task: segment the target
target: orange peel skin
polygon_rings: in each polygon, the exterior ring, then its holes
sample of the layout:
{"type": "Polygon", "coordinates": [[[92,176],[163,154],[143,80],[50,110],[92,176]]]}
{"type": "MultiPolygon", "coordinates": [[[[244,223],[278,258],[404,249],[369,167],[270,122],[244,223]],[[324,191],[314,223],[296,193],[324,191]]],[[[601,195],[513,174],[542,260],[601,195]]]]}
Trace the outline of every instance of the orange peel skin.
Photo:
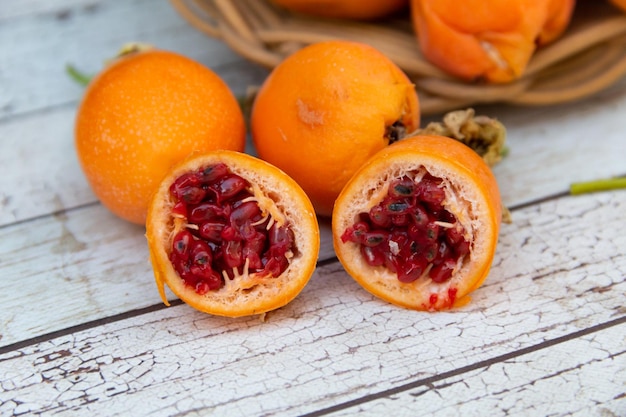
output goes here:
{"type": "Polygon", "coordinates": [[[157,288],[164,303],[169,305],[165,289],[165,285],[185,303],[198,310],[210,314],[229,317],[237,317],[261,314],[281,307],[292,301],[307,284],[314,271],[318,257],[320,243],[318,222],[311,202],[297,183],[281,170],[268,163],[248,154],[227,150],[218,150],[192,156],[173,168],[160,185],[153,197],[149,208],[146,226],[146,235],[157,288]],[[293,233],[295,248],[286,269],[276,277],[244,270],[225,278],[222,288],[199,294],[194,287],[186,284],[174,267],[169,257],[174,236],[180,229],[186,227],[185,219],[171,212],[176,202],[169,188],[181,175],[221,163],[226,165],[232,174],[238,175],[248,181],[251,198],[256,201],[264,216],[269,217],[272,223],[288,225],[293,233]]]}
{"type": "Polygon", "coordinates": [[[469,301],[469,294],[478,288],[488,276],[496,249],[502,214],[501,198],[496,180],[488,165],[470,148],[450,138],[433,135],[420,135],[407,138],[393,144],[374,155],[349,181],[336,201],[332,219],[333,242],[337,257],[351,277],[372,294],[388,302],[409,309],[425,311],[445,310],[464,305],[469,301]],[[385,265],[373,266],[365,260],[358,243],[343,240],[341,235],[382,199],[390,183],[398,178],[404,178],[425,172],[442,180],[440,186],[445,192],[444,208],[455,216],[457,223],[463,225],[466,238],[470,245],[468,253],[458,261],[450,278],[444,282],[435,282],[426,272],[412,282],[401,282],[396,274],[385,265]]]}

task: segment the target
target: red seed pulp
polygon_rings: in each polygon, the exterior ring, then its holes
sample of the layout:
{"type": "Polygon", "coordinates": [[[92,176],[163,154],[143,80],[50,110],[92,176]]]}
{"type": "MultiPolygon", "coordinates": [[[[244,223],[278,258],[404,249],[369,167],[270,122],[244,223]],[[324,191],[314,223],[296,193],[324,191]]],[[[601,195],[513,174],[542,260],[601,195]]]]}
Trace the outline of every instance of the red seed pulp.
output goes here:
{"type": "Polygon", "coordinates": [[[416,175],[415,179],[405,175],[390,182],[386,196],[367,212],[360,213],[356,222],[345,230],[341,237],[342,242],[353,242],[359,244],[361,253],[367,263],[372,266],[383,266],[395,273],[401,282],[410,283],[423,276],[427,276],[436,283],[443,283],[450,279],[459,261],[470,252],[470,244],[465,235],[465,230],[452,213],[444,207],[446,194],[442,186],[442,180],[427,173],[422,176],[416,175]]]}
{"type": "Polygon", "coordinates": [[[280,226],[268,215],[264,214],[253,194],[249,182],[240,176],[232,173],[226,165],[221,163],[181,175],[170,187],[170,193],[174,201],[172,215],[182,221],[186,228],[177,232],[173,238],[169,258],[175,270],[188,286],[193,287],[198,294],[220,289],[224,284],[224,279],[234,279],[239,276],[254,273],[259,275],[277,277],[288,267],[290,258],[295,252],[294,236],[288,224],[280,226]]]}

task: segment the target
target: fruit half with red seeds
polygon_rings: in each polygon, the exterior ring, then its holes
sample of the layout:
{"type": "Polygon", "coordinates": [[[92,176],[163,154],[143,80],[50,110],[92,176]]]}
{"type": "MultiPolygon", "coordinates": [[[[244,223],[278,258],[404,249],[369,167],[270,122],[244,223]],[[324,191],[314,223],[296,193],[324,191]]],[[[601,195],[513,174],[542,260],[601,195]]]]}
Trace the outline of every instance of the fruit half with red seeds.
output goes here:
{"type": "Polygon", "coordinates": [[[489,167],[471,148],[450,138],[424,135],[406,138],[387,147],[373,156],[349,181],[336,201],[332,219],[333,237],[336,254],[346,270],[356,281],[373,294],[393,304],[416,310],[442,310],[461,305],[470,300],[466,296],[481,285],[490,270],[497,243],[502,209],[497,183],[489,167]]]}
{"type": "Polygon", "coordinates": [[[221,150],[191,157],[172,169],[160,185],[152,200],[147,219],[146,233],[157,286],[165,304],[169,305],[165,292],[165,284],[181,299],[194,308],[212,314],[233,317],[260,314],[284,306],[298,295],[307,283],[315,268],[319,251],[319,228],[312,204],[298,184],[278,168],[250,155],[233,151],[221,150]]]}

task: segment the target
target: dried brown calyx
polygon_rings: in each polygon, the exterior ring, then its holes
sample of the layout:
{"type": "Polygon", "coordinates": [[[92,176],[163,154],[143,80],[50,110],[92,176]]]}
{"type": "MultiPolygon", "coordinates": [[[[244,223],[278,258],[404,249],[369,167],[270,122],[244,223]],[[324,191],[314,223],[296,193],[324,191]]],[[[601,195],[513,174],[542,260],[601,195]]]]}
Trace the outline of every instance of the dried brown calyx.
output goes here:
{"type": "Polygon", "coordinates": [[[482,115],[476,116],[473,108],[469,108],[464,110],[457,110],[445,114],[441,122],[431,122],[425,127],[416,131],[412,134],[425,134],[445,136],[458,140],[471,148],[479,154],[489,166],[493,166],[498,163],[506,152],[505,144],[506,136],[506,129],[504,125],[496,119],[482,115]]]}

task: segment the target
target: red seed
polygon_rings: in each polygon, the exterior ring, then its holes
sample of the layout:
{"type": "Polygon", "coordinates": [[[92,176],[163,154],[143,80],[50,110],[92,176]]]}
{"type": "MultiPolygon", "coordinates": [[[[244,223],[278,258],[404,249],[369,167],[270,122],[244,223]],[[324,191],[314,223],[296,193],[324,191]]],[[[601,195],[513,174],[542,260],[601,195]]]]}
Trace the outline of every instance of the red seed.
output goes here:
{"type": "Polygon", "coordinates": [[[464,235],[464,231],[461,225],[456,225],[456,227],[448,228],[446,235],[446,239],[450,244],[454,250],[458,257],[468,254],[470,250],[470,246],[469,242],[465,239],[464,235]]]}
{"type": "Polygon", "coordinates": [[[370,209],[369,218],[373,225],[379,227],[385,228],[391,226],[391,219],[389,215],[385,209],[380,205],[376,205],[370,209]]]}
{"type": "Polygon", "coordinates": [[[447,259],[452,257],[452,253],[450,247],[445,241],[440,241],[437,247],[437,251],[434,258],[433,263],[434,265],[438,265],[442,263],[447,259]]]}
{"type": "Polygon", "coordinates": [[[418,279],[422,274],[426,268],[428,264],[427,260],[422,256],[418,254],[414,254],[408,258],[404,259],[397,267],[398,280],[405,283],[409,283],[414,281],[418,279]]]}
{"type": "Polygon", "coordinates": [[[396,272],[400,281],[411,282],[419,278],[431,262],[430,277],[436,282],[444,282],[450,279],[459,257],[470,252],[469,242],[463,237],[464,231],[460,226],[453,228],[445,228],[436,222],[457,223],[456,217],[443,206],[445,199],[445,191],[441,186],[442,180],[427,173],[417,184],[407,176],[391,181],[387,196],[378,204],[372,207],[368,212],[359,214],[359,220],[345,230],[341,237],[342,241],[359,244],[361,253],[367,263],[372,266],[385,265],[391,272],[396,272]]]}
{"type": "Polygon", "coordinates": [[[376,246],[382,243],[387,240],[388,233],[382,231],[374,230],[376,231],[367,232],[362,235],[362,239],[361,243],[366,246],[376,246]]]}
{"type": "Polygon", "coordinates": [[[255,200],[243,201],[253,196],[249,189],[249,183],[243,178],[231,172],[225,164],[219,163],[193,172],[180,175],[169,188],[174,200],[172,214],[187,218],[188,228],[177,233],[172,240],[170,259],[174,268],[184,281],[199,294],[218,289],[223,285],[223,270],[232,279],[236,278],[235,267],[241,274],[244,261],[248,263],[249,272],[279,276],[289,265],[287,253],[295,250],[295,238],[291,229],[286,224],[279,228],[276,224],[268,231],[266,227],[270,219],[264,219],[260,208],[255,200]]]}
{"type": "Polygon", "coordinates": [[[211,185],[219,179],[225,176],[229,173],[228,167],[224,163],[219,163],[199,170],[198,177],[201,183],[205,185],[211,185]]]}
{"type": "Polygon", "coordinates": [[[199,187],[185,187],[178,191],[180,195],[179,199],[185,203],[191,205],[200,203],[205,198],[207,191],[199,187]]]}
{"type": "Polygon", "coordinates": [[[191,260],[194,264],[201,265],[211,265],[212,261],[212,250],[208,243],[204,241],[199,239],[195,239],[192,246],[191,251],[191,260]]]}
{"type": "Polygon", "coordinates": [[[429,272],[429,275],[432,280],[437,283],[441,283],[445,282],[451,278],[453,271],[456,266],[456,260],[452,258],[448,258],[441,263],[441,264],[433,266],[429,272]]]}
{"type": "Polygon", "coordinates": [[[229,225],[225,225],[221,232],[220,236],[223,241],[233,241],[240,240],[242,239],[241,235],[238,230],[234,227],[229,225]]]}
{"type": "Polygon", "coordinates": [[[189,282],[189,284],[195,287],[196,292],[201,295],[211,290],[215,290],[221,288],[222,284],[223,284],[222,277],[208,265],[193,265],[190,272],[193,274],[193,282],[189,282]]]}
{"type": "Polygon", "coordinates": [[[294,237],[292,231],[288,228],[284,226],[278,226],[275,224],[269,229],[269,237],[270,249],[275,248],[280,248],[281,253],[284,253],[292,246],[294,241],[294,237]]]}
{"type": "Polygon", "coordinates": [[[173,240],[172,246],[172,250],[171,254],[178,259],[185,260],[189,259],[189,251],[194,239],[192,234],[186,230],[182,230],[176,234],[173,240]]]}
{"type": "Polygon", "coordinates": [[[425,226],[424,235],[424,236],[428,242],[436,242],[439,236],[440,226],[433,221],[431,221],[425,226]]]}
{"type": "Polygon", "coordinates": [[[225,226],[225,223],[210,221],[206,221],[208,222],[201,223],[198,230],[199,235],[204,239],[216,243],[220,243],[222,240],[222,232],[225,226]]]}
{"type": "Polygon", "coordinates": [[[352,226],[347,228],[344,232],[341,237],[342,242],[345,243],[349,241],[356,243],[362,243],[363,235],[368,232],[370,228],[368,224],[364,220],[356,223],[352,226]]]}
{"type": "Polygon", "coordinates": [[[242,266],[244,261],[243,257],[242,248],[242,243],[239,241],[226,241],[222,247],[222,258],[227,268],[236,268],[242,266]]]}
{"type": "Polygon", "coordinates": [[[403,214],[396,214],[391,216],[391,223],[395,226],[407,226],[410,224],[411,218],[409,213],[405,213],[403,214]]]}
{"type": "Polygon", "coordinates": [[[425,177],[417,186],[416,193],[419,199],[424,202],[432,206],[441,206],[441,205],[445,199],[445,193],[443,189],[439,187],[441,180],[438,180],[432,177],[425,177]]]}
{"type": "Polygon", "coordinates": [[[220,218],[223,214],[223,210],[217,205],[212,203],[201,203],[191,209],[188,218],[189,222],[196,224],[220,218]]]}
{"type": "Polygon", "coordinates": [[[414,194],[416,185],[414,181],[407,176],[405,176],[400,179],[393,180],[390,185],[389,190],[389,196],[398,198],[411,196],[414,194]]]}
{"type": "Polygon", "coordinates": [[[230,174],[225,177],[219,182],[217,189],[219,201],[224,201],[234,197],[239,193],[245,190],[248,185],[248,182],[240,176],[234,174],[230,174]]]}
{"type": "Polygon", "coordinates": [[[403,199],[401,200],[389,199],[383,202],[383,207],[387,214],[392,215],[398,215],[407,214],[411,211],[412,207],[411,203],[403,199]]]}
{"type": "Polygon", "coordinates": [[[258,205],[255,201],[249,201],[238,205],[238,206],[233,209],[230,215],[230,220],[231,224],[242,224],[247,221],[253,222],[261,219],[261,210],[258,205]]]}
{"type": "Polygon", "coordinates": [[[453,247],[454,251],[458,258],[468,254],[470,251],[470,244],[467,240],[463,240],[453,247]]]}
{"type": "Polygon", "coordinates": [[[279,276],[283,272],[285,271],[288,266],[288,261],[283,255],[278,257],[265,257],[261,260],[264,264],[264,274],[268,274],[275,277],[279,276]]]}
{"type": "Polygon", "coordinates": [[[245,242],[242,251],[242,255],[244,259],[248,259],[249,263],[249,268],[255,270],[263,268],[261,257],[265,244],[265,237],[262,233],[258,233],[254,238],[248,239],[245,242]]]}

